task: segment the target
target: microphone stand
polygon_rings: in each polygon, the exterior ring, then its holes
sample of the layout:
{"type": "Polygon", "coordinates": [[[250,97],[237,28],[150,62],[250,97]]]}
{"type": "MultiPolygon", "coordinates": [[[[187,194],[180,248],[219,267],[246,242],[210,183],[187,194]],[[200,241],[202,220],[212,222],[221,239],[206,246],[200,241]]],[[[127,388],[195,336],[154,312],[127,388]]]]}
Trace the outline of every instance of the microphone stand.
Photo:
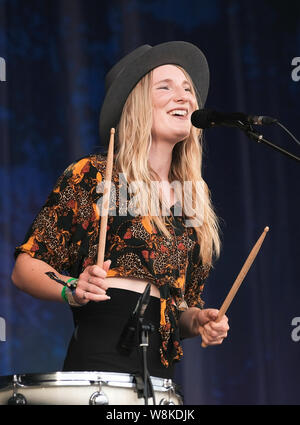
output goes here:
{"type": "Polygon", "coordinates": [[[144,397],[145,405],[148,405],[149,391],[151,392],[150,397],[152,396],[153,400],[153,404],[155,404],[155,396],[150,376],[148,371],[147,358],[147,349],[149,345],[149,333],[154,332],[155,328],[151,323],[145,324],[144,321],[144,313],[148,306],[150,299],[151,284],[148,283],[135,308],[124,328],[122,332],[116,347],[117,351],[122,355],[129,356],[135,346],[138,358],[140,353],[138,349],[142,349],[142,370],[135,374],[135,380],[138,394],[138,398],[144,397]]]}
{"type": "Polygon", "coordinates": [[[248,124],[248,125],[244,124],[240,121],[236,121],[235,123],[224,122],[223,125],[230,127],[237,127],[244,131],[247,136],[252,140],[256,141],[258,143],[263,143],[272,148],[278,151],[292,159],[293,159],[299,162],[300,158],[294,155],[282,148],[272,143],[264,138],[262,134],[260,134],[254,130],[252,126],[248,124]]]}
{"type": "Polygon", "coordinates": [[[154,327],[151,323],[147,324],[143,324],[143,317],[140,320],[140,336],[139,334],[140,341],[139,345],[142,351],[143,357],[143,377],[144,375],[143,382],[143,396],[145,401],[145,405],[148,405],[148,397],[149,399],[148,390],[148,384],[150,388],[152,393],[152,395],[153,400],[153,404],[155,404],[155,397],[150,376],[148,371],[147,358],[147,350],[149,346],[149,333],[154,332],[154,327]]]}

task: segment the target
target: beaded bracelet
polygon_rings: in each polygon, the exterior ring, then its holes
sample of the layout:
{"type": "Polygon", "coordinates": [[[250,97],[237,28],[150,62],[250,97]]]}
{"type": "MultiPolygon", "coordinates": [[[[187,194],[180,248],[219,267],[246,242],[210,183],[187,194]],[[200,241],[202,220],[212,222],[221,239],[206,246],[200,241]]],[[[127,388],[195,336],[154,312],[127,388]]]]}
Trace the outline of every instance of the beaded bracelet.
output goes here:
{"type": "Polygon", "coordinates": [[[74,298],[74,291],[71,291],[70,287],[64,286],[62,290],[61,295],[64,301],[70,305],[72,307],[81,307],[85,304],[78,303],[74,298]]]}
{"type": "Polygon", "coordinates": [[[62,299],[67,303],[72,306],[80,306],[83,304],[78,303],[75,301],[73,293],[76,289],[78,281],[78,278],[69,278],[66,282],[62,280],[53,272],[46,272],[45,274],[49,277],[57,282],[62,284],[63,288],[61,292],[62,299]]]}
{"type": "Polygon", "coordinates": [[[72,291],[76,289],[78,280],[77,278],[69,278],[66,282],[67,287],[69,287],[72,291]]]}

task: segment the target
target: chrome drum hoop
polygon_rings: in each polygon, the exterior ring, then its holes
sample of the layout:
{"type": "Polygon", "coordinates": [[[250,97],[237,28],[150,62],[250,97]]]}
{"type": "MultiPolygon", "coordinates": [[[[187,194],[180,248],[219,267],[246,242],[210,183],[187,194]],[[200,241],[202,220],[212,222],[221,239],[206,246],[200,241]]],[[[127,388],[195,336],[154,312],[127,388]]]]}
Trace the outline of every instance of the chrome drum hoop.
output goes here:
{"type": "MultiPolygon", "coordinates": [[[[42,374],[23,374],[0,377],[0,404],[7,404],[9,399],[13,404],[144,404],[144,398],[138,398],[135,379],[134,375],[125,373],[109,372],[96,372],[57,372],[42,374]],[[82,397],[78,394],[82,392],[82,397]],[[47,398],[47,391],[49,395],[47,398]]],[[[156,400],[156,404],[172,404],[183,405],[182,400],[177,390],[177,387],[171,379],[166,379],[158,377],[151,377],[153,389],[156,400]]],[[[153,404],[152,398],[149,398],[149,404],[153,404]]]]}

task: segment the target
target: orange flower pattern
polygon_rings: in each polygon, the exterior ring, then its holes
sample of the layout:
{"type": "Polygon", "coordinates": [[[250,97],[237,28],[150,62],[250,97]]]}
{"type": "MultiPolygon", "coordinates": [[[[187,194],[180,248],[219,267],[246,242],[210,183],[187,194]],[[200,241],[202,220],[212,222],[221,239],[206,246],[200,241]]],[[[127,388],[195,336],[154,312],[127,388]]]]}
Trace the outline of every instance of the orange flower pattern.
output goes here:
{"type": "MultiPolygon", "coordinates": [[[[124,189],[124,179],[120,180],[118,172],[113,168],[112,183],[116,190],[111,192],[110,203],[110,212],[117,211],[109,216],[108,221],[105,254],[105,260],[111,259],[111,266],[107,276],[133,277],[147,280],[159,288],[161,300],[160,333],[162,341],[160,351],[162,364],[166,367],[175,360],[180,360],[183,354],[178,324],[180,313],[176,306],[182,301],[182,293],[188,306],[203,308],[202,294],[205,280],[209,272],[209,267],[204,267],[199,259],[200,248],[193,228],[184,226],[184,217],[171,214],[166,224],[173,238],[168,238],[152,226],[146,217],[134,216],[128,212],[124,216],[124,205],[120,206],[119,197],[120,189],[124,189]]],[[[53,190],[25,236],[25,242],[16,249],[16,254],[24,252],[49,264],[60,273],[76,277],[89,265],[95,264],[97,256],[100,216],[98,205],[102,195],[97,188],[105,180],[106,158],[101,155],[91,155],[71,164],[59,178],[53,190]]]]}

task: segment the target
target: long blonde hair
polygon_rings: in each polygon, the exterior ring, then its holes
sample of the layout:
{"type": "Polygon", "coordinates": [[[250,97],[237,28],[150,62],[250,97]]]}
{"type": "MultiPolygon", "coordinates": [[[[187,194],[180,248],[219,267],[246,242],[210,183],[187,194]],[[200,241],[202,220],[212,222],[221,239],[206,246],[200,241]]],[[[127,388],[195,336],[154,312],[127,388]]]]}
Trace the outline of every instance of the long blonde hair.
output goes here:
{"type": "MultiPolygon", "coordinates": [[[[153,199],[153,180],[157,180],[157,176],[147,163],[151,144],[152,112],[152,103],[151,92],[152,72],[148,72],[138,83],[127,98],[117,130],[118,143],[116,155],[116,167],[118,171],[124,174],[128,183],[140,182],[138,195],[138,203],[145,216],[149,217],[150,221],[167,237],[171,236],[166,226],[166,219],[160,214],[153,215],[151,200],[153,199]]],[[[200,247],[200,258],[204,264],[212,265],[213,256],[219,256],[220,250],[220,243],[218,219],[213,209],[208,188],[201,175],[202,161],[202,131],[192,126],[189,136],[184,140],[176,144],[173,149],[171,165],[169,173],[169,182],[176,181],[182,183],[191,181],[192,193],[191,201],[195,204],[196,200],[200,200],[201,211],[195,210],[194,225],[200,247]]],[[[192,93],[196,96],[191,79],[184,69],[177,67],[183,71],[192,88],[192,93]]]]}

